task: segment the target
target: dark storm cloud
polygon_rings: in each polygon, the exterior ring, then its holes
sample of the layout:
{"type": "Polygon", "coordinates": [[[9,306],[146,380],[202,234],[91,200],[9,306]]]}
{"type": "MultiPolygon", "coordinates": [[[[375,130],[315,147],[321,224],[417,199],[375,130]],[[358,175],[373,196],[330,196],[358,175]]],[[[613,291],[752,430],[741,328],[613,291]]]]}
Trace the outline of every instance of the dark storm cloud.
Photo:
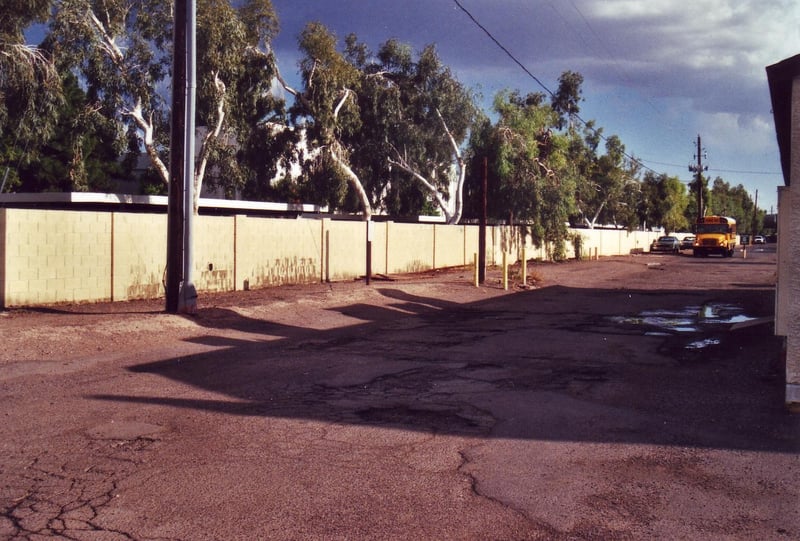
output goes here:
{"type": "MultiPolygon", "coordinates": [[[[585,111],[610,133],[632,134],[639,146],[630,150],[660,162],[683,163],[685,153],[691,158],[691,141],[701,130],[715,145],[717,163],[750,170],[778,169],[764,160],[766,154],[777,162],[765,67],[800,52],[800,2],[789,0],[682,0],[655,2],[636,0],[458,0],[502,44],[551,91],[557,89],[559,75],[565,70],[579,71],[584,77],[585,111]],[[668,123],[670,141],[662,139],[668,123]]],[[[486,105],[496,91],[508,88],[539,92],[543,89],[495,44],[453,0],[338,0],[273,0],[281,21],[282,33],[275,45],[284,70],[294,69],[298,56],[297,35],[307,21],[319,21],[335,32],[341,41],[351,31],[374,49],[391,37],[412,45],[417,51],[431,42],[461,81],[483,93],[486,105]]]]}

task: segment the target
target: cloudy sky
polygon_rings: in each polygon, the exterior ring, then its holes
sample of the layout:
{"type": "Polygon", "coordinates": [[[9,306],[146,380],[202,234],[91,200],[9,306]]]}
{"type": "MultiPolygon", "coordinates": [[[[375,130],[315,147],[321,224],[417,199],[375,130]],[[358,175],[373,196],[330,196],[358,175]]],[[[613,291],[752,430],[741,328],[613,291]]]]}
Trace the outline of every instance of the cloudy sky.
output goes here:
{"type": "MultiPolygon", "coordinates": [[[[631,153],[651,169],[691,181],[688,163],[695,163],[697,135],[701,136],[711,179],[719,175],[733,185],[742,184],[767,212],[777,206],[776,187],[783,184],[764,67],[800,53],[800,3],[796,0],[494,0],[459,0],[460,4],[549,89],[555,92],[559,75],[566,70],[578,71],[585,77],[581,118],[596,121],[606,135],[617,134],[631,153]]],[[[272,0],[280,18],[281,32],[274,44],[284,76],[296,79],[297,36],[307,21],[321,21],[342,40],[350,31],[374,48],[391,37],[410,44],[417,50],[432,42],[459,79],[483,95],[487,106],[496,92],[508,88],[526,93],[543,89],[480,29],[453,0],[272,0]]]]}

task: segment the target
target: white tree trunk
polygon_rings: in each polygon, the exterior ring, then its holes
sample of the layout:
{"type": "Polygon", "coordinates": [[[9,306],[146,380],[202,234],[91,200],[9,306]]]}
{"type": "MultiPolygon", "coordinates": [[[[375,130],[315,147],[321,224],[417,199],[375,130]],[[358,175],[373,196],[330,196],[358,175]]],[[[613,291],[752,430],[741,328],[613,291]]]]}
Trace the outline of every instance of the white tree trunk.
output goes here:
{"type": "Polygon", "coordinates": [[[437,108],[436,113],[440,120],[453,150],[454,160],[458,168],[458,176],[456,181],[455,196],[455,203],[453,212],[451,213],[444,198],[437,187],[429,180],[411,165],[401,154],[397,149],[395,149],[396,159],[388,158],[389,163],[399,167],[411,175],[421,183],[431,193],[440,209],[443,213],[448,224],[459,224],[463,211],[463,188],[466,170],[462,153],[439,110],[437,108]]]}
{"type": "Polygon", "coordinates": [[[332,158],[345,174],[350,184],[355,190],[364,209],[364,220],[367,221],[371,219],[372,211],[371,205],[367,194],[358,176],[349,165],[338,153],[335,149],[330,148],[329,153],[332,158]]]}
{"type": "Polygon", "coordinates": [[[466,168],[462,152],[449,129],[443,117],[437,108],[436,113],[440,120],[447,136],[453,149],[454,156],[459,170],[456,188],[455,201],[455,206],[453,214],[447,220],[447,224],[459,224],[463,211],[463,187],[465,179],[466,168]]]}
{"type": "Polygon", "coordinates": [[[226,85],[219,78],[217,73],[214,73],[214,83],[218,93],[217,110],[217,121],[213,129],[208,132],[202,142],[193,177],[194,186],[193,201],[193,212],[197,215],[199,207],[199,201],[208,160],[209,150],[211,143],[217,139],[221,133],[225,118],[224,103],[226,91],[226,85]]]}
{"type": "Polygon", "coordinates": [[[156,148],[153,135],[154,129],[152,119],[146,119],[142,113],[142,108],[141,101],[138,101],[134,109],[125,113],[133,118],[136,124],[142,132],[142,136],[145,150],[149,157],[152,164],[156,170],[163,183],[169,187],[169,172],[166,166],[161,159],[156,148]]]}
{"type": "Polygon", "coordinates": [[[597,220],[600,214],[606,203],[606,201],[604,201],[597,210],[590,221],[584,215],[584,220],[588,227],[588,228],[593,230],[595,228],[597,220]]]}
{"type": "MultiPolygon", "coordinates": [[[[367,193],[360,179],[340,153],[340,145],[337,140],[329,150],[331,157],[347,176],[348,180],[355,190],[364,209],[364,221],[370,220],[372,213],[372,207],[367,193]]],[[[350,89],[344,87],[343,93],[341,98],[335,107],[333,113],[334,122],[338,119],[338,115],[345,103],[352,93],[350,89]]]]}
{"type": "Polygon", "coordinates": [[[447,223],[457,223],[452,221],[453,217],[450,213],[446,203],[438,189],[424,176],[419,173],[410,166],[405,159],[401,157],[398,152],[398,159],[396,160],[389,158],[389,163],[398,166],[418,180],[424,187],[430,191],[437,204],[444,214],[447,223]]]}
{"type": "MultiPolygon", "coordinates": [[[[214,129],[209,132],[203,140],[193,174],[194,197],[193,204],[193,213],[198,214],[198,204],[208,160],[210,143],[220,135],[225,119],[224,104],[226,87],[215,72],[213,80],[218,92],[217,119],[214,129]]],[[[151,115],[149,119],[145,117],[141,100],[138,100],[134,108],[123,113],[132,117],[137,126],[141,131],[145,150],[152,164],[165,186],[169,187],[170,181],[169,170],[160,158],[154,139],[154,127],[151,115]]],[[[104,24],[99,19],[91,9],[88,13],[90,22],[97,32],[101,48],[124,77],[127,69],[124,63],[124,55],[121,48],[116,42],[116,37],[110,34],[104,24]]]]}

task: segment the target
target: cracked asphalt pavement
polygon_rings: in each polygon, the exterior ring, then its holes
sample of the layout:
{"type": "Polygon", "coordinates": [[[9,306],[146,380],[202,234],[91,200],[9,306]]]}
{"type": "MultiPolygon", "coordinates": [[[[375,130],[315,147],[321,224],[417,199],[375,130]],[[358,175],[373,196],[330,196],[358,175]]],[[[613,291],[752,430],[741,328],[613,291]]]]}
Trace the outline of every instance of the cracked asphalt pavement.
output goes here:
{"type": "Polygon", "coordinates": [[[350,282],[201,296],[197,317],[164,314],[161,301],[47,307],[0,312],[0,539],[156,540],[299,539],[571,540],[606,539],[800,539],[800,416],[783,408],[782,342],[772,334],[776,254],[767,247],[732,259],[647,254],[559,264],[529,263],[530,283],[502,290],[497,268],[489,271],[486,285],[475,289],[469,269],[350,282]]]}

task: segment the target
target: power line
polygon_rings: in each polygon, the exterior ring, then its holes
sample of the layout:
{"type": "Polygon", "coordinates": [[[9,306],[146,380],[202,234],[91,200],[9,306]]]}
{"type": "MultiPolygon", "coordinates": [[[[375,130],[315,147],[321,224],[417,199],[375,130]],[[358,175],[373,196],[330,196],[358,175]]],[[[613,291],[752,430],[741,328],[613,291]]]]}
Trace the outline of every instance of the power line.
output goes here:
{"type": "MultiPolygon", "coordinates": [[[[710,167],[709,166],[708,171],[737,174],[764,175],[773,175],[777,176],[782,174],[781,172],[769,171],[736,170],[734,169],[722,169],[710,167]]],[[[678,164],[666,162],[662,162],[648,159],[640,158],[639,161],[646,162],[652,164],[664,166],[684,168],[686,164],[678,164]]]]}
{"type": "MultiPolygon", "coordinates": [[[[519,60],[484,26],[475,18],[473,14],[462,5],[458,0],[453,1],[472,21],[477,26],[515,63],[530,77],[554,99],[556,95],[519,60]]],[[[634,163],[654,173],[659,173],[646,165],[641,160],[625,152],[622,154],[634,163]]],[[[608,141],[608,138],[603,135],[600,130],[594,128],[590,128],[601,140],[608,141]]],[[[571,115],[585,126],[589,127],[589,123],[577,114],[571,115]]]]}
{"type": "Polygon", "coordinates": [[[735,170],[721,169],[713,168],[709,168],[709,171],[714,171],[719,172],[741,174],[766,175],[784,175],[780,172],[760,171],[753,171],[735,170]]]}
{"type": "Polygon", "coordinates": [[[492,33],[475,18],[458,0],[454,0],[455,3],[473,22],[477,26],[502,50],[528,75],[542,88],[552,97],[554,98],[555,94],[545,85],[524,65],[499,41],[494,37],[492,33]]]}

